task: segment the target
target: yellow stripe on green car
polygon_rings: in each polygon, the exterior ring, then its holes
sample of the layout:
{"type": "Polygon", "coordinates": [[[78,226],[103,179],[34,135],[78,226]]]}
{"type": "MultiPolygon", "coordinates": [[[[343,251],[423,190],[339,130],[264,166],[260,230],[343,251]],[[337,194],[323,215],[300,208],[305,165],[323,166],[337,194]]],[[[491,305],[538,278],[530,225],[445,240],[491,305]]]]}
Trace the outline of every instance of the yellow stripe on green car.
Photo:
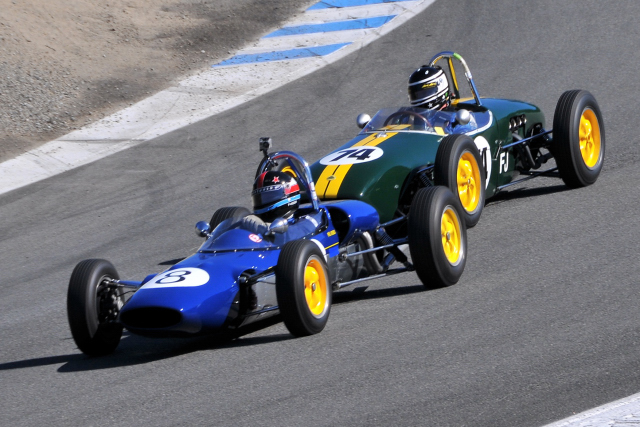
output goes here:
{"type": "MultiPolygon", "coordinates": [[[[348,172],[354,164],[344,164],[342,165],[330,165],[326,166],[316,183],[316,191],[319,198],[326,199],[337,198],[337,194],[348,172]]],[[[397,132],[389,133],[378,133],[368,136],[352,146],[351,148],[363,146],[376,146],[396,135],[397,132]]]]}

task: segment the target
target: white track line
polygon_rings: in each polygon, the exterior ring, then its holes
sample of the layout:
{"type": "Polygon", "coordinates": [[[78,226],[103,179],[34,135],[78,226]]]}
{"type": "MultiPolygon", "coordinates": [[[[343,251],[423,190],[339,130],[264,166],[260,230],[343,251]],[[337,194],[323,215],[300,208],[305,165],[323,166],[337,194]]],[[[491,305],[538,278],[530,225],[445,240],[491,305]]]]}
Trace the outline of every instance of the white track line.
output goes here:
{"type": "Polygon", "coordinates": [[[321,9],[308,11],[284,24],[282,28],[311,23],[326,23],[358,18],[397,15],[383,26],[375,28],[278,37],[267,37],[241,51],[237,55],[261,53],[270,50],[281,50],[322,46],[340,43],[351,43],[330,54],[307,58],[249,64],[212,67],[184,80],[174,87],[169,88],[84,128],[77,130],[18,157],[0,164],[0,194],[19,188],[89,163],[209,117],[249,101],[338,60],[372,42],[405,22],[431,5],[436,0],[416,0],[354,7],[321,9]]]}
{"type": "Polygon", "coordinates": [[[640,427],[640,393],[601,406],[553,423],[543,427],[602,427],[606,426],[615,427],[640,427]]]}

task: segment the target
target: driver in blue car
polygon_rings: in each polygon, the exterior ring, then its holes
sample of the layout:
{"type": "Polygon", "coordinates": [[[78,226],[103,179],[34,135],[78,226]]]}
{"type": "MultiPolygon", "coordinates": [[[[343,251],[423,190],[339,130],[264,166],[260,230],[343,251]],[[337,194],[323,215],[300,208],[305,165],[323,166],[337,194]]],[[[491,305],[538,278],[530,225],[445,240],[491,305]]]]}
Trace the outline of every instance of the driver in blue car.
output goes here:
{"type": "Polygon", "coordinates": [[[297,239],[314,232],[323,221],[320,212],[311,212],[305,215],[296,214],[300,206],[301,197],[300,186],[296,178],[287,172],[277,171],[267,171],[262,173],[256,178],[251,195],[254,213],[243,218],[241,227],[257,234],[266,235],[269,224],[278,218],[286,219],[289,229],[284,233],[283,240],[297,239]]]}
{"type": "Polygon", "coordinates": [[[255,180],[251,194],[254,214],[246,217],[243,220],[242,228],[254,231],[255,233],[265,235],[269,223],[273,222],[277,218],[283,218],[287,220],[291,218],[298,208],[300,203],[300,188],[295,178],[288,173],[276,171],[267,171],[260,174],[255,180]]]}
{"type": "Polygon", "coordinates": [[[288,173],[276,171],[268,171],[262,173],[256,178],[251,195],[254,209],[254,213],[266,222],[270,223],[275,219],[281,217],[287,219],[291,217],[298,208],[300,203],[300,188],[298,183],[295,178],[288,173]]]}
{"type": "MultiPolygon", "coordinates": [[[[411,106],[440,111],[453,111],[451,104],[451,97],[448,79],[443,70],[439,66],[432,67],[423,65],[412,73],[409,79],[408,86],[408,93],[411,106]]],[[[447,134],[456,133],[463,133],[475,129],[475,122],[472,114],[468,124],[462,125],[450,120],[451,114],[435,115],[433,123],[425,119],[425,124],[437,130],[442,129],[443,133],[447,134]]]]}
{"type": "Polygon", "coordinates": [[[260,174],[256,179],[253,186],[252,199],[254,214],[244,218],[242,227],[255,232],[264,236],[268,228],[268,224],[279,218],[286,219],[289,228],[282,234],[282,239],[287,241],[304,237],[315,232],[324,222],[322,211],[315,212],[304,209],[299,210],[301,198],[301,188],[296,178],[288,172],[276,171],[267,171],[260,174]]]}

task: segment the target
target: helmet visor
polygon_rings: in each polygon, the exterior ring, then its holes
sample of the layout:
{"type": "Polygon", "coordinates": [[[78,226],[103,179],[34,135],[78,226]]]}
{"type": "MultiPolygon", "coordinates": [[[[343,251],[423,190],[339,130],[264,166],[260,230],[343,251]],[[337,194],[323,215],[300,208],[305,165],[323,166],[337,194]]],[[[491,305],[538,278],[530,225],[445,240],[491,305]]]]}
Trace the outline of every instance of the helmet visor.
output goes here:
{"type": "Polygon", "coordinates": [[[427,82],[429,83],[418,84],[409,87],[409,94],[412,102],[425,101],[436,97],[438,93],[439,89],[437,82],[427,82]]]}
{"type": "Polygon", "coordinates": [[[255,189],[252,192],[252,200],[254,208],[259,208],[275,203],[281,199],[285,198],[284,186],[280,184],[276,185],[267,186],[255,189]]]}

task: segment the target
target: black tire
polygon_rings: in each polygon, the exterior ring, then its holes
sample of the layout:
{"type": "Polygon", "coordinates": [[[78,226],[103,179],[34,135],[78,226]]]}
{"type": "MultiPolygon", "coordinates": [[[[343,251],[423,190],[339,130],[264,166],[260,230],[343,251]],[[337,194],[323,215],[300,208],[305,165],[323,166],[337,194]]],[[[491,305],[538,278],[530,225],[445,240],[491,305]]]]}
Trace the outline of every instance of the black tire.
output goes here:
{"type": "Polygon", "coordinates": [[[275,272],[276,276],[276,292],[279,308],[285,325],[292,335],[298,337],[312,335],[320,332],[324,329],[329,317],[332,299],[332,291],[329,276],[324,257],[319,247],[310,240],[295,240],[284,245],[278,259],[275,272]],[[310,281],[315,285],[315,289],[311,287],[310,281]]]}
{"type": "Polygon", "coordinates": [[[572,188],[584,187],[592,184],[597,180],[603,165],[605,150],[605,131],[601,112],[598,104],[592,94],[584,90],[572,90],[563,93],[558,101],[554,115],[553,128],[553,143],[551,149],[556,161],[560,175],[566,185],[572,188]],[[583,131],[583,139],[581,142],[581,127],[583,131]]]}
{"type": "Polygon", "coordinates": [[[99,356],[111,353],[116,349],[122,336],[123,326],[117,323],[116,320],[119,310],[124,303],[123,294],[118,290],[111,290],[103,284],[105,279],[119,279],[118,273],[112,264],[105,260],[95,259],[81,261],[74,269],[70,279],[67,298],[67,305],[68,319],[73,339],[80,350],[84,353],[91,356],[99,356]]]}
{"type": "Polygon", "coordinates": [[[212,232],[220,223],[229,218],[233,218],[234,222],[239,220],[246,216],[252,214],[249,210],[243,207],[224,207],[215,211],[210,221],[210,227],[209,231],[212,232]]]}
{"type": "Polygon", "coordinates": [[[452,285],[458,282],[465,268],[467,253],[467,238],[464,218],[459,212],[455,197],[448,188],[441,186],[420,189],[416,194],[410,209],[408,221],[408,228],[409,246],[413,264],[419,278],[427,289],[435,289],[452,285]]]}
{"type": "Polygon", "coordinates": [[[460,211],[464,217],[467,227],[473,227],[478,223],[485,203],[486,181],[485,171],[479,151],[472,139],[466,135],[447,135],[441,142],[437,150],[434,168],[434,180],[436,185],[441,185],[449,188],[456,197],[460,211]],[[459,182],[459,174],[466,179],[459,182]]]}

